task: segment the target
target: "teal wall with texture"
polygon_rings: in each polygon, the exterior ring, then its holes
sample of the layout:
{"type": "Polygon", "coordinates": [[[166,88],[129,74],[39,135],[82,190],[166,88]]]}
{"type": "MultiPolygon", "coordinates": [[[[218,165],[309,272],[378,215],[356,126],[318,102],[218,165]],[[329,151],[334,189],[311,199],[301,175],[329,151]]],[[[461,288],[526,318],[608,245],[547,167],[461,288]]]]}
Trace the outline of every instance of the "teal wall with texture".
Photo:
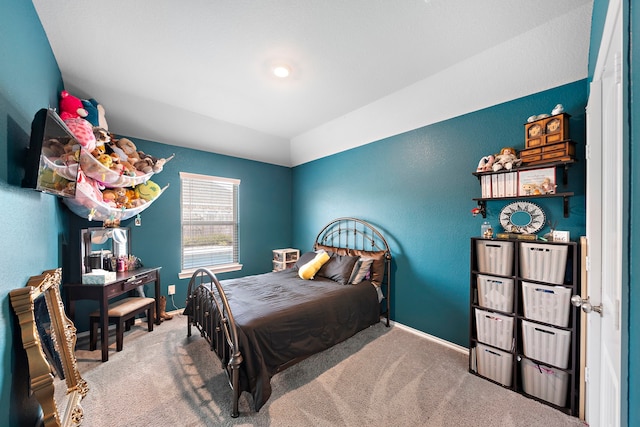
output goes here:
{"type": "Polygon", "coordinates": [[[24,363],[25,354],[19,338],[17,320],[11,308],[8,294],[10,290],[25,286],[29,277],[60,265],[60,245],[64,240],[61,214],[55,197],[19,187],[23,172],[21,165],[29,140],[31,121],[36,111],[43,107],[57,104],[57,93],[62,87],[61,75],[45,34],[31,2],[16,0],[6,0],[0,7],[0,55],[2,62],[0,69],[0,154],[0,205],[3,209],[0,231],[2,238],[0,252],[0,425],[33,425],[39,413],[37,402],[28,395],[28,385],[24,363]]]}
{"type": "MultiPolygon", "coordinates": [[[[318,229],[335,216],[354,215],[371,221],[388,236],[394,256],[393,316],[396,321],[461,345],[467,344],[468,324],[469,237],[477,235],[482,219],[469,213],[480,190],[477,180],[471,173],[480,157],[510,145],[522,149],[524,117],[551,109],[558,102],[564,103],[571,115],[572,138],[578,141],[580,159],[584,157],[584,109],[588,90],[586,81],[580,81],[402,134],[290,169],[165,144],[134,139],[141,150],[160,156],[177,155],[154,180],[162,186],[171,184],[166,193],[143,215],[142,227],[135,227],[130,219],[122,224],[132,228],[132,251],[148,265],[162,265],[163,294],[168,284],[177,284],[176,302],[180,307],[186,292],[186,280],[176,279],[179,268],[179,171],[241,178],[241,239],[243,271],[224,274],[224,278],[270,270],[270,250],[274,247],[295,246],[308,251],[318,229]]],[[[31,1],[7,0],[0,7],[0,114],[0,203],[4,208],[0,254],[0,425],[28,425],[39,410],[26,393],[26,379],[19,376],[21,355],[15,344],[17,327],[7,292],[25,284],[28,277],[50,268],[63,265],[67,276],[72,275],[79,262],[76,258],[80,228],[96,225],[73,215],[54,197],[19,188],[22,170],[20,162],[29,138],[31,118],[39,108],[57,105],[57,94],[63,87],[60,72],[31,1]]],[[[624,328],[627,366],[628,401],[623,413],[624,421],[640,423],[640,388],[638,352],[638,314],[630,308],[640,304],[637,279],[640,262],[635,242],[640,241],[639,227],[628,224],[629,258],[623,305],[628,317],[628,327],[624,328]]],[[[638,85],[631,85],[640,63],[636,55],[630,59],[626,82],[628,101],[629,203],[631,219],[638,210],[640,175],[634,165],[639,163],[637,129],[640,125],[640,114],[634,101],[640,97],[638,85]]],[[[584,232],[584,161],[570,168],[570,185],[577,195],[571,199],[570,218],[562,218],[560,200],[545,200],[538,203],[575,238],[584,232]]],[[[591,77],[608,2],[595,0],[593,17],[589,72],[591,77]]],[[[624,0],[625,22],[633,30],[639,29],[640,13],[624,0]]],[[[489,220],[496,225],[500,202],[489,204],[489,220]]],[[[640,45],[639,31],[633,31],[624,41],[640,45]]]]}
{"type": "MultiPolygon", "coordinates": [[[[482,156],[498,152],[506,146],[524,149],[524,123],[531,114],[549,113],[557,103],[562,103],[570,116],[571,138],[576,141],[578,162],[570,168],[568,190],[576,194],[570,201],[570,216],[564,219],[561,197],[531,200],[543,208],[548,218],[557,223],[557,229],[570,231],[573,240],[585,233],[584,163],[586,80],[577,82],[408,132],[295,167],[293,195],[294,245],[304,250],[310,250],[317,230],[334,217],[351,216],[363,218],[381,229],[389,241],[393,256],[392,319],[403,324],[462,346],[468,346],[470,237],[480,235],[481,216],[474,217],[470,211],[477,205],[472,199],[481,195],[478,179],[472,174],[482,156]]],[[[500,229],[498,215],[506,201],[491,201],[488,205],[488,220],[496,230],[500,229]]]]}
{"type": "MultiPolygon", "coordinates": [[[[271,269],[271,249],[289,246],[291,241],[291,188],[292,172],[290,168],[242,159],[134,138],[130,138],[140,150],[162,158],[175,157],[165,164],[162,172],[153,176],[151,180],[163,188],[167,187],[159,198],[141,214],[141,225],[136,227],[134,218],[122,221],[121,226],[131,228],[131,253],[140,258],[145,266],[161,266],[161,293],[166,296],[169,284],[176,284],[176,294],[168,300],[168,310],[178,307],[182,308],[186,298],[188,279],[179,279],[181,252],[180,172],[185,172],[239,179],[241,183],[239,192],[240,254],[239,262],[244,265],[241,271],[218,274],[220,279],[263,273],[271,269]]],[[[78,282],[80,274],[80,261],[77,255],[80,250],[80,229],[98,226],[102,223],[91,222],[70,213],[67,217],[67,228],[70,233],[69,245],[63,257],[66,282],[78,282]]],[[[87,330],[88,323],[86,314],[97,307],[97,303],[91,302],[78,303],[77,324],[79,330],[87,330]]],[[[146,286],[145,292],[153,296],[153,284],[146,286]]]]}

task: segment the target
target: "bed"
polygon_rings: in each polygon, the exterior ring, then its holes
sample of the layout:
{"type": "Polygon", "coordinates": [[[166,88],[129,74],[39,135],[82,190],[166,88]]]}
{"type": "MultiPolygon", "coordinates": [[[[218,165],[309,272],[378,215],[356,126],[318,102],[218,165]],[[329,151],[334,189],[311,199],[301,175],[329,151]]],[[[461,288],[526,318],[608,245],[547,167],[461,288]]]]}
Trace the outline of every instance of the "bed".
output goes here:
{"type": "Polygon", "coordinates": [[[389,326],[391,281],[390,276],[391,253],[387,242],[381,233],[368,222],[356,218],[339,218],[324,226],[315,238],[312,251],[301,254],[295,266],[286,270],[220,281],[208,269],[199,269],[193,275],[189,283],[185,312],[188,320],[187,336],[192,337],[192,327],[197,328],[220,360],[229,380],[232,391],[232,417],[239,416],[238,401],[242,392],[249,392],[253,399],[253,409],[258,412],[271,395],[270,379],[277,373],[312,355],[327,349],[382,320],[389,326]],[[311,280],[301,279],[311,267],[317,267],[317,258],[328,258],[311,280]]]}

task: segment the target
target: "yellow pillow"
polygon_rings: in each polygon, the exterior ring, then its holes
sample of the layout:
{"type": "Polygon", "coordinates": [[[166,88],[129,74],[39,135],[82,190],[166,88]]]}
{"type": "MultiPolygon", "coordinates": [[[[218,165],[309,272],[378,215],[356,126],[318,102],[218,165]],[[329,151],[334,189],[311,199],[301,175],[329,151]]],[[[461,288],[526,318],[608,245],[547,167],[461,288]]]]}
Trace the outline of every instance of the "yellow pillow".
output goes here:
{"type": "Polygon", "coordinates": [[[329,253],[322,251],[315,256],[312,260],[300,267],[299,272],[299,277],[305,280],[313,279],[318,270],[330,259],[329,253]]]}

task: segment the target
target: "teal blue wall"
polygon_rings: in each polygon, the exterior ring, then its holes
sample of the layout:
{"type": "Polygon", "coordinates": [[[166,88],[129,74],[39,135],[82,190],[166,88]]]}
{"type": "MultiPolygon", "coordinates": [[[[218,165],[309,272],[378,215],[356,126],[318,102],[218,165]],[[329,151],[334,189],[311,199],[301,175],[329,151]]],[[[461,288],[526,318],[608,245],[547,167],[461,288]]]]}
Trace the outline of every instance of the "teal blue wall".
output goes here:
{"type": "MultiPolygon", "coordinates": [[[[290,169],[157,143],[134,140],[142,150],[158,156],[177,155],[154,180],[161,185],[171,184],[167,192],[143,213],[141,228],[125,221],[132,229],[133,251],[148,265],[162,265],[163,294],[168,284],[177,284],[176,304],[181,308],[185,295],[186,280],[177,280],[179,244],[179,171],[241,178],[242,272],[224,274],[224,278],[270,270],[270,249],[290,245],[308,250],[317,230],[335,216],[350,215],[366,218],[388,235],[394,256],[393,318],[399,322],[462,345],[467,345],[468,321],[469,237],[477,235],[482,219],[471,217],[472,199],[480,193],[476,177],[470,175],[480,157],[507,145],[522,148],[524,118],[548,110],[561,101],[572,115],[571,123],[572,137],[579,142],[579,156],[583,158],[584,122],[587,82],[581,81],[386,139],[290,169]]],[[[96,225],[71,214],[56,198],[18,187],[22,172],[19,162],[29,137],[31,119],[39,108],[57,105],[57,94],[62,88],[61,75],[31,1],[7,0],[0,7],[0,153],[0,205],[6,209],[0,226],[4,237],[0,252],[0,425],[20,425],[34,414],[33,402],[21,402],[22,418],[15,408],[16,396],[24,392],[24,384],[10,373],[18,368],[14,341],[15,319],[9,303],[8,291],[24,285],[29,276],[63,264],[67,277],[77,268],[78,229],[96,225]]],[[[637,278],[640,267],[640,255],[634,242],[640,241],[640,231],[632,222],[629,229],[629,265],[624,304],[629,321],[625,333],[628,356],[629,403],[627,415],[629,424],[640,423],[640,383],[638,355],[640,319],[630,308],[640,306],[637,278]]],[[[628,127],[630,179],[629,198],[630,218],[637,217],[640,175],[635,165],[639,163],[637,130],[640,125],[640,112],[632,100],[640,99],[639,85],[630,85],[640,65],[637,55],[630,61],[628,127]]],[[[577,196],[571,199],[571,217],[562,219],[558,199],[539,202],[575,238],[584,231],[584,168],[581,162],[571,169],[570,184],[577,196]]],[[[596,0],[594,6],[589,71],[592,75],[608,1],[596,0]]],[[[627,22],[634,31],[634,45],[640,44],[640,13],[624,0],[627,22]]],[[[489,220],[497,225],[496,215],[502,205],[493,201],[489,206],[489,220]]]]}
{"type": "MultiPolygon", "coordinates": [[[[498,152],[504,145],[524,149],[524,124],[530,115],[548,112],[558,103],[562,103],[571,117],[570,121],[571,137],[578,143],[578,159],[584,158],[586,81],[582,80],[571,84],[408,132],[305,164],[294,168],[293,210],[294,226],[294,244],[301,249],[310,249],[315,233],[325,223],[337,216],[353,216],[360,217],[380,227],[389,240],[393,255],[394,280],[391,303],[393,320],[463,346],[468,346],[470,237],[479,235],[482,217],[472,217],[471,209],[476,206],[472,198],[481,196],[478,180],[472,174],[482,156],[498,152]]],[[[574,191],[569,218],[562,218],[562,199],[535,199],[551,220],[558,221],[558,230],[570,230],[573,240],[584,234],[585,221],[584,198],[584,162],[579,162],[569,170],[570,191],[574,191]]],[[[507,202],[491,201],[488,206],[488,220],[498,229],[498,213],[507,202]]]]}
{"type": "Polygon", "coordinates": [[[59,266],[59,241],[63,241],[60,211],[56,197],[20,188],[14,184],[21,182],[23,171],[19,165],[29,140],[31,120],[38,109],[56,103],[57,93],[62,87],[61,75],[31,1],[7,0],[0,7],[0,91],[0,205],[3,209],[0,231],[1,238],[0,255],[0,425],[33,425],[39,410],[35,401],[27,398],[28,379],[23,369],[24,352],[21,348],[21,341],[15,342],[16,318],[10,306],[8,291],[25,286],[29,277],[59,266]],[[22,377],[12,376],[11,372],[20,372],[22,377]]]}
{"type": "MultiPolygon", "coordinates": [[[[49,106],[57,106],[58,93],[63,87],[61,75],[45,34],[31,2],[9,0],[0,6],[0,124],[0,202],[5,210],[0,223],[3,239],[0,249],[0,355],[2,366],[0,373],[0,426],[34,425],[40,411],[36,401],[29,397],[24,352],[19,341],[15,342],[20,332],[8,296],[8,291],[25,285],[29,277],[47,269],[62,266],[65,280],[79,277],[79,229],[102,224],[76,217],[55,197],[19,187],[24,171],[21,164],[29,140],[31,120],[38,109],[49,106]]],[[[240,239],[242,272],[220,274],[221,278],[265,272],[271,270],[271,249],[291,246],[291,169],[284,167],[152,142],[133,139],[140,150],[162,157],[177,154],[154,179],[161,186],[170,185],[166,192],[142,216],[142,226],[135,227],[130,219],[122,224],[132,228],[132,252],[150,266],[161,266],[162,292],[166,295],[167,284],[176,284],[175,303],[180,308],[185,304],[187,280],[178,280],[180,254],[180,171],[236,178],[240,179],[240,239]]],[[[84,315],[95,306],[88,302],[79,304],[77,325],[79,332],[87,329],[84,315]]]]}

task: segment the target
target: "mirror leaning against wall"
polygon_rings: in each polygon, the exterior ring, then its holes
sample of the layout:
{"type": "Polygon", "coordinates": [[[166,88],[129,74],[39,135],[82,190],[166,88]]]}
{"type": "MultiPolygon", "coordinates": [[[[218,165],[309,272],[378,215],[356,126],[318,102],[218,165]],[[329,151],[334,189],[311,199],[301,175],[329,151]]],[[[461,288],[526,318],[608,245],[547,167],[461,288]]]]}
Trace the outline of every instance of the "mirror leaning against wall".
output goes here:
{"type": "Polygon", "coordinates": [[[59,269],[49,270],[40,275],[31,277],[25,287],[13,290],[9,293],[12,306],[18,318],[21,331],[22,344],[27,354],[30,379],[30,387],[42,408],[44,426],[79,426],[83,419],[83,411],[80,402],[89,390],[87,384],[80,376],[74,351],[76,342],[76,329],[65,313],[59,290],[62,273],[59,269]],[[65,389],[64,398],[55,398],[62,395],[56,387],[65,389]]]}

